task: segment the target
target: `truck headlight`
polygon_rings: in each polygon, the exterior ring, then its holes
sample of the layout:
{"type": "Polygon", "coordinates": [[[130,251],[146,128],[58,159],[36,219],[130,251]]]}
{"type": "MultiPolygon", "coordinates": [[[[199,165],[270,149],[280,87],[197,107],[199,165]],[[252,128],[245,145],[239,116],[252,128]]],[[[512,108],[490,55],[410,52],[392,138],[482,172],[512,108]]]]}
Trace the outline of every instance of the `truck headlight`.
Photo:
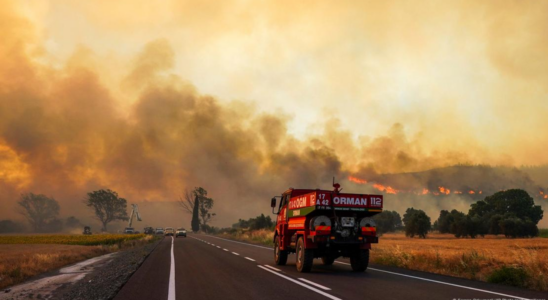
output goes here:
{"type": "Polygon", "coordinates": [[[376,224],[373,218],[367,217],[366,218],[362,218],[360,221],[360,227],[376,227],[376,224]]]}

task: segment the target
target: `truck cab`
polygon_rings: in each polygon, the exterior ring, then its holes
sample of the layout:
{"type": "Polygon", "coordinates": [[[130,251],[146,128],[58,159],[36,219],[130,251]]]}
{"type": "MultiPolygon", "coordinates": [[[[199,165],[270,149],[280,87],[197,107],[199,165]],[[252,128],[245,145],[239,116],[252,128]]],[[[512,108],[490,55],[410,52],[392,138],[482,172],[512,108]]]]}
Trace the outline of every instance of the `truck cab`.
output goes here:
{"type": "Polygon", "coordinates": [[[324,265],[332,265],[335,259],[339,257],[349,257],[353,271],[365,271],[369,261],[369,252],[372,243],[379,243],[376,234],[376,226],[372,216],[382,212],[383,202],[383,195],[356,194],[340,193],[340,185],[334,184],[335,190],[305,189],[287,189],[282,195],[271,200],[272,211],[277,214],[274,241],[274,255],[275,263],[279,265],[285,265],[289,254],[296,253],[296,264],[298,272],[310,272],[314,258],[321,258],[324,265]],[[280,198],[279,206],[276,198],[280,198]]]}

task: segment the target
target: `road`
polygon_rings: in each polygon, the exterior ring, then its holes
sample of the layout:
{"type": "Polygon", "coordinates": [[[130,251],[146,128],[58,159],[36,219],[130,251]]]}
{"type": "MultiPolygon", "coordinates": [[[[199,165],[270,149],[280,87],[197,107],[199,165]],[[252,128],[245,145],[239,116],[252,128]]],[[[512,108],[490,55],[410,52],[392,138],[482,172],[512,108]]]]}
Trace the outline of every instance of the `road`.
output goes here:
{"type": "Polygon", "coordinates": [[[340,259],[332,266],[324,266],[316,259],[311,273],[298,273],[295,267],[295,256],[290,254],[287,266],[276,266],[273,261],[273,250],[266,247],[228,240],[206,235],[195,235],[189,234],[187,238],[164,238],[116,296],[116,300],[165,299],[170,300],[197,299],[391,299],[548,299],[547,294],[539,292],[450,277],[371,264],[365,273],[352,273],[347,259],[340,259]]]}

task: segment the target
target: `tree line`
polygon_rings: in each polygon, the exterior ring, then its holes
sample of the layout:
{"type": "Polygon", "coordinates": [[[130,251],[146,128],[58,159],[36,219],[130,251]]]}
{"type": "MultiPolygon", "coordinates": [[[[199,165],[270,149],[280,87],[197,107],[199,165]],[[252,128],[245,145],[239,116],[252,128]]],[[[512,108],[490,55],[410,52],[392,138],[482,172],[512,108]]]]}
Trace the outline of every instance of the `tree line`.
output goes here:
{"type": "MultiPolygon", "coordinates": [[[[82,228],[84,226],[78,218],[71,216],[63,220],[59,216],[61,208],[57,200],[43,194],[26,193],[21,195],[17,202],[18,206],[18,212],[24,216],[30,227],[31,231],[39,233],[59,232],[68,229],[82,228]]],[[[127,200],[119,196],[118,193],[109,189],[100,189],[86,194],[83,203],[93,212],[94,216],[101,224],[101,231],[107,231],[109,224],[115,221],[128,221],[129,217],[127,213],[127,200]]],[[[185,200],[181,199],[180,203],[184,211],[193,214],[191,227],[196,231],[201,229],[207,231],[210,222],[216,214],[210,212],[214,204],[214,200],[207,196],[207,190],[201,187],[197,187],[191,192],[186,191],[185,200]]],[[[0,220],[0,233],[8,233],[21,232],[25,231],[25,226],[19,222],[10,220],[0,220]]]]}
{"type": "Polygon", "coordinates": [[[507,237],[533,237],[538,235],[538,222],[543,218],[543,210],[539,205],[535,205],[533,198],[526,191],[519,189],[512,189],[496,193],[472,204],[467,214],[456,210],[441,210],[438,218],[432,226],[430,217],[423,211],[415,208],[408,208],[402,219],[396,211],[386,211],[374,216],[377,226],[377,230],[380,234],[403,229],[408,237],[418,236],[425,239],[430,230],[436,230],[442,233],[450,233],[458,237],[468,237],[473,238],[490,234],[497,235],[502,234],[507,237]]]}

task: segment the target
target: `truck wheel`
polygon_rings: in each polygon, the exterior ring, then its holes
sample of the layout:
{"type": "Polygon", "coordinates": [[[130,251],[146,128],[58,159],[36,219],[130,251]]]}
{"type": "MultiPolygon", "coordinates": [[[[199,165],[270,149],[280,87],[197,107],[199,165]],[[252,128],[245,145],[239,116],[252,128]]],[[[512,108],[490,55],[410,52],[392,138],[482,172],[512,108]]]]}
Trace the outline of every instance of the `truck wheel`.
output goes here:
{"type": "Polygon", "coordinates": [[[366,270],[368,266],[369,258],[369,249],[359,249],[359,250],[352,254],[350,258],[351,266],[353,271],[356,272],[362,272],[366,270]]]}
{"type": "Polygon", "coordinates": [[[323,264],[328,266],[333,264],[335,259],[333,256],[330,256],[326,255],[321,258],[323,264]]]}
{"type": "Polygon", "coordinates": [[[274,255],[276,265],[285,265],[287,261],[288,255],[288,251],[286,250],[281,250],[279,246],[280,242],[280,240],[279,236],[276,236],[275,240],[274,255]]]}
{"type": "Polygon", "coordinates": [[[312,249],[305,249],[304,240],[301,236],[298,240],[297,244],[296,255],[296,262],[297,270],[300,272],[305,273],[310,272],[311,269],[313,264],[314,253],[312,249]]]}

